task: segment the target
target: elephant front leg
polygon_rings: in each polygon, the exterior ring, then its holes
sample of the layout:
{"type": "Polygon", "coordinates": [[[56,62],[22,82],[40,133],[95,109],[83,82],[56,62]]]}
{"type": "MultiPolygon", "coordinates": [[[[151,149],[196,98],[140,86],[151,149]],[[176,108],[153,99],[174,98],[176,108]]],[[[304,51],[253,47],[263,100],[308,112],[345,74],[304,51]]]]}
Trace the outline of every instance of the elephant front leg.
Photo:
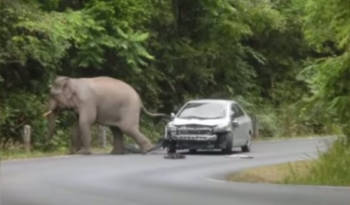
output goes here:
{"type": "Polygon", "coordinates": [[[71,154],[77,153],[82,147],[82,143],[80,134],[79,130],[79,126],[75,123],[71,131],[72,132],[71,135],[70,153],[71,154]]]}
{"type": "Polygon", "coordinates": [[[90,128],[93,121],[92,120],[88,120],[82,113],[79,117],[79,130],[80,138],[82,145],[82,146],[78,152],[76,153],[79,154],[91,154],[91,137],[90,128]]]}
{"type": "Polygon", "coordinates": [[[112,149],[111,154],[124,154],[125,150],[124,145],[124,139],[123,134],[120,130],[120,129],[116,127],[112,127],[114,128],[111,128],[113,135],[113,151],[112,149]]]}

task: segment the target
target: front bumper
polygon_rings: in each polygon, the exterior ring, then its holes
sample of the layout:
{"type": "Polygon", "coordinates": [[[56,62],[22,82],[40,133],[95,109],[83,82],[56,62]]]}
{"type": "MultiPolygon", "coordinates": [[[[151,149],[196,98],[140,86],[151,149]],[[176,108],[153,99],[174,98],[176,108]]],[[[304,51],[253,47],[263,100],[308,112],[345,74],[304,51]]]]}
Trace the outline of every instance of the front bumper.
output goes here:
{"type": "Polygon", "coordinates": [[[226,136],[221,134],[213,134],[209,135],[176,135],[166,138],[163,146],[166,147],[174,146],[176,150],[183,149],[212,149],[225,148],[226,143],[226,136]]]}
{"type": "Polygon", "coordinates": [[[176,135],[172,137],[173,140],[182,141],[215,141],[217,140],[217,136],[216,134],[212,134],[210,135],[176,135]]]}

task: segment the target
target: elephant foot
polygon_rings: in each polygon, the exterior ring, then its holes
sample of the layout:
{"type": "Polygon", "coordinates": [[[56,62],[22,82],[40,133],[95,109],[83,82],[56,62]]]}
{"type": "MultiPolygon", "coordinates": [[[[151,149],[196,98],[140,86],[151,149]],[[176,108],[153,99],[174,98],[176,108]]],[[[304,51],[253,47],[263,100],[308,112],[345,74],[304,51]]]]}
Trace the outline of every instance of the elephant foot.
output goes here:
{"type": "Polygon", "coordinates": [[[149,146],[142,147],[144,148],[140,151],[144,154],[146,154],[155,150],[159,148],[159,146],[156,146],[152,144],[147,145],[149,146]]]}
{"type": "Polygon", "coordinates": [[[126,145],[124,149],[123,147],[123,150],[117,149],[114,148],[110,153],[111,154],[117,154],[115,155],[122,154],[129,154],[142,153],[142,152],[137,146],[133,145],[126,145]]]}
{"type": "Polygon", "coordinates": [[[165,155],[164,158],[167,159],[184,159],[186,156],[182,154],[178,153],[169,153],[165,155]]]}
{"type": "Polygon", "coordinates": [[[76,149],[70,149],[68,153],[71,154],[75,154],[80,150],[76,149]]]}
{"type": "Polygon", "coordinates": [[[137,145],[133,144],[129,144],[125,146],[125,149],[126,153],[142,153],[142,149],[141,151],[140,149],[137,145]]]}
{"type": "Polygon", "coordinates": [[[81,149],[74,154],[78,154],[83,155],[88,155],[92,154],[90,150],[88,149],[83,149],[85,148],[81,149]]]}
{"type": "Polygon", "coordinates": [[[164,141],[159,141],[158,143],[154,145],[153,144],[149,144],[151,145],[147,147],[146,151],[144,151],[141,153],[146,154],[153,151],[160,149],[164,146],[164,141]]]}

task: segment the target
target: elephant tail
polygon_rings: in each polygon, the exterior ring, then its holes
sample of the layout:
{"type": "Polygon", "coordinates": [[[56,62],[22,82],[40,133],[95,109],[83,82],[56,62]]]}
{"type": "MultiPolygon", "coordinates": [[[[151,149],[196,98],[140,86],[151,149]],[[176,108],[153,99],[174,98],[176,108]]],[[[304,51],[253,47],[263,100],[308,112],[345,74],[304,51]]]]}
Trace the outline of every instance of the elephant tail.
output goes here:
{"type": "Polygon", "coordinates": [[[142,108],[143,112],[149,116],[153,117],[157,117],[170,118],[170,116],[164,113],[155,113],[149,112],[142,104],[142,108]]]}

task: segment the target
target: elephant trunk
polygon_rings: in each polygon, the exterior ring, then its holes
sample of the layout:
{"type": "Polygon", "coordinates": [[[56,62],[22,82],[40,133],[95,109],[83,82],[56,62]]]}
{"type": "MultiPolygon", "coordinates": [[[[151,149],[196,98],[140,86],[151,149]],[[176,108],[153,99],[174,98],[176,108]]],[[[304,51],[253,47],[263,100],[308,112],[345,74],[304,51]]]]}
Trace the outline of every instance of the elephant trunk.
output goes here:
{"type": "Polygon", "coordinates": [[[55,111],[57,107],[57,102],[55,100],[51,99],[50,98],[49,107],[49,111],[44,114],[44,117],[47,117],[48,121],[48,133],[47,144],[50,141],[53,135],[55,127],[55,123],[57,116],[55,112],[55,111]]]}
{"type": "Polygon", "coordinates": [[[49,142],[51,139],[54,133],[55,127],[55,122],[57,118],[57,115],[55,113],[51,113],[48,117],[48,137],[47,141],[49,142]]]}

